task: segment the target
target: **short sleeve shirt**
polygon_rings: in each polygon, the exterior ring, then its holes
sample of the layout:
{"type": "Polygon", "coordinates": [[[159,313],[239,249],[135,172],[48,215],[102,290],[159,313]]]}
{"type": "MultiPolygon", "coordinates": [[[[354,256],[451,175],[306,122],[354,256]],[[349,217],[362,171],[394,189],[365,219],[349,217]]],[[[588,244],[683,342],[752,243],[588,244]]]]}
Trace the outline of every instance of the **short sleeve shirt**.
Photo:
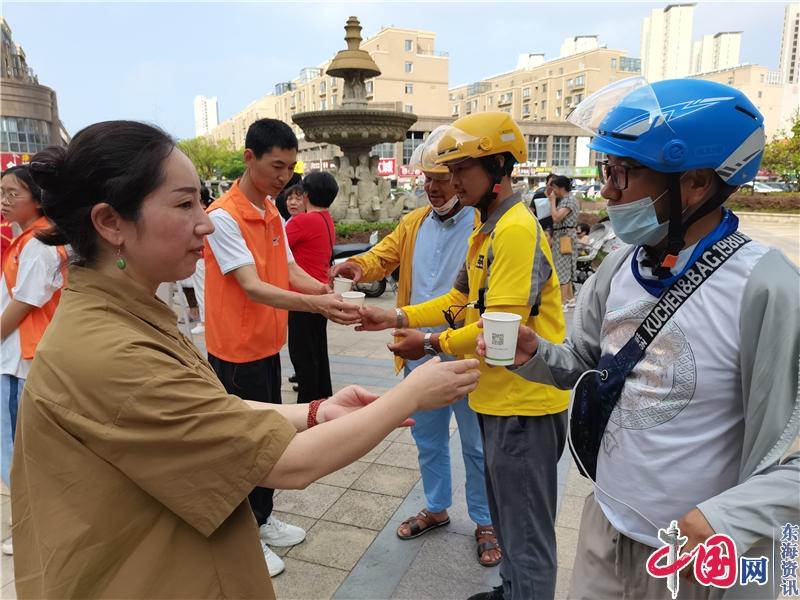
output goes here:
{"type": "MultiPolygon", "coordinates": [[[[209,216],[215,227],[214,232],[206,237],[223,274],[227,274],[245,265],[255,265],[255,260],[244,239],[238,224],[230,214],[223,209],[218,209],[211,212],[209,216]]],[[[282,221],[287,258],[289,264],[295,262],[285,231],[285,222],[282,221]]],[[[255,207],[263,216],[265,212],[255,207]]]]}
{"type": "Polygon", "coordinates": [[[188,340],[179,333],[171,309],[132,283],[121,282],[88,269],[72,268],[56,317],[42,339],[21,401],[12,474],[16,584],[18,597],[233,598],[275,598],[247,496],[268,474],[296,432],[290,423],[273,410],[254,410],[236,396],[228,395],[205,360],[188,340]]]}
{"type": "MultiPolygon", "coordinates": [[[[63,285],[60,264],[61,260],[55,247],[46,245],[32,237],[24,246],[19,257],[19,266],[15,287],[10,293],[4,277],[0,289],[0,310],[6,310],[12,298],[38,308],[44,306],[63,285]]],[[[2,373],[26,379],[30,368],[31,361],[23,359],[22,354],[19,327],[3,339],[0,354],[2,373]]]]}
{"type": "Polygon", "coordinates": [[[315,211],[298,214],[291,218],[286,225],[287,238],[298,266],[320,282],[327,283],[333,245],[335,241],[335,227],[330,214],[326,211],[315,211]]]}

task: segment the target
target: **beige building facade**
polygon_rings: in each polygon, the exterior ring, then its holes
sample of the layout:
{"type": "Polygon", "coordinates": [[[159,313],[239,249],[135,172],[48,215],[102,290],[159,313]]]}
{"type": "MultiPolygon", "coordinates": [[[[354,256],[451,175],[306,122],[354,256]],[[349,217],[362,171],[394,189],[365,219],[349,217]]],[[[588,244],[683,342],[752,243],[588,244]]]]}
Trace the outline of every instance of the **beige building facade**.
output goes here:
{"type": "Polygon", "coordinates": [[[642,74],[651,82],[685,76],[692,72],[691,64],[693,45],[692,39],[693,29],[694,4],[672,4],[662,8],[653,9],[648,17],[643,18],[640,41],[640,53],[642,64],[642,74]]]}
{"type": "MultiPolygon", "coordinates": [[[[421,30],[387,27],[361,43],[361,48],[369,53],[381,71],[381,75],[367,81],[367,98],[373,107],[411,112],[419,115],[440,116],[448,114],[448,76],[449,60],[448,55],[435,49],[435,33],[421,30]]],[[[246,131],[251,123],[260,118],[277,118],[293,126],[301,142],[301,154],[303,158],[332,158],[335,150],[304,143],[301,129],[293,123],[292,116],[300,112],[337,109],[341,107],[343,79],[324,75],[332,58],[318,66],[302,69],[300,75],[291,81],[275,84],[275,94],[266,95],[215,128],[209,136],[215,141],[229,140],[235,149],[243,149],[246,131]]]]}
{"type": "Polygon", "coordinates": [[[27,64],[24,49],[13,41],[11,29],[6,20],[0,16],[0,34],[2,38],[0,48],[0,151],[2,155],[0,171],[16,164],[27,163],[32,155],[50,145],[67,143],[71,139],[59,117],[56,93],[51,88],[41,85],[33,71],[27,64]]]}
{"type": "Polygon", "coordinates": [[[744,93],[755,105],[764,117],[765,129],[767,140],[771,139],[780,129],[785,92],[786,86],[782,84],[780,73],[759,65],[746,64],[730,68],[695,75],[691,77],[712,81],[729,85],[744,93]]]}

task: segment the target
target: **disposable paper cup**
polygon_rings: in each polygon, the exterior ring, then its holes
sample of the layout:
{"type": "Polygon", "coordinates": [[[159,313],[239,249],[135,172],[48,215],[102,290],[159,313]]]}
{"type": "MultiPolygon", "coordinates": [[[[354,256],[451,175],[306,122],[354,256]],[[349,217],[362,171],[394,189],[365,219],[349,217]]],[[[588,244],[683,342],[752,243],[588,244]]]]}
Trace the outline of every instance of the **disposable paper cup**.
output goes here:
{"type": "Polygon", "coordinates": [[[341,294],[345,292],[350,292],[353,282],[351,279],[340,277],[336,277],[333,281],[333,289],[335,293],[341,294]]]}
{"type": "Polygon", "coordinates": [[[341,294],[344,302],[358,305],[363,307],[365,297],[365,293],[361,292],[353,291],[346,291],[341,294]]]}
{"type": "Polygon", "coordinates": [[[513,364],[516,349],[518,333],[521,317],[517,314],[501,312],[487,312],[482,315],[484,326],[484,337],[486,345],[485,363],[493,365],[502,366],[509,366],[513,364]]]}

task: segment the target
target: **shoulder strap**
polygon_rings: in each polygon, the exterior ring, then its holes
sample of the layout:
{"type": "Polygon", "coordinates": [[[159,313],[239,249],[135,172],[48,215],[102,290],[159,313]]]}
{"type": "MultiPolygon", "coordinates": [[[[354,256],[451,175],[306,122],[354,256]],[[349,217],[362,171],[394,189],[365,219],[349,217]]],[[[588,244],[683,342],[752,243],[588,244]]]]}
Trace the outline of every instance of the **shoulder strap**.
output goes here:
{"type": "Polygon", "coordinates": [[[714,244],[700,256],[692,266],[664,293],[639,326],[633,336],[614,357],[618,364],[626,369],[628,374],[644,355],[646,350],[658,334],[677,311],[697,290],[706,281],[736,252],[750,242],[750,238],[739,232],[735,231],[714,244]]]}

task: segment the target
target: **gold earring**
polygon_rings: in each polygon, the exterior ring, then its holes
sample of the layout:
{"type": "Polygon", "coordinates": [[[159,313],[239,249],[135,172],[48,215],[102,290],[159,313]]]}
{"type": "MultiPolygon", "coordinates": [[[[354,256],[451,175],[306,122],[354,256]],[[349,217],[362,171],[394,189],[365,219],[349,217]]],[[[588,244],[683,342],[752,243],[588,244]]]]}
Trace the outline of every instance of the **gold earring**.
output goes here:
{"type": "Polygon", "coordinates": [[[116,254],[117,256],[116,265],[120,270],[124,270],[126,267],[126,262],[124,258],[122,257],[121,252],[121,247],[120,245],[117,249],[116,254]]]}

